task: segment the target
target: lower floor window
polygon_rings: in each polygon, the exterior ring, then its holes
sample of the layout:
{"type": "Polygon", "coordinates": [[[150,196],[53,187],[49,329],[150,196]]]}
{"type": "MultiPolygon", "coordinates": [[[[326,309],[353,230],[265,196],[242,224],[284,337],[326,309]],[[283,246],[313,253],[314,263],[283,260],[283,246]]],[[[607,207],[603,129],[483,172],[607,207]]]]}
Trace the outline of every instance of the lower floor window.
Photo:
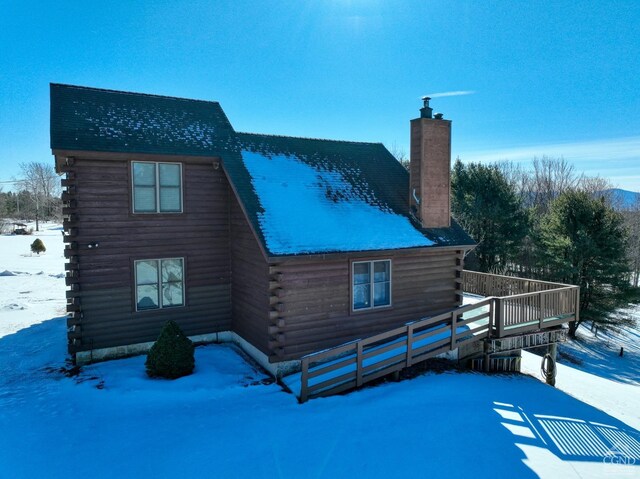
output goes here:
{"type": "Polygon", "coordinates": [[[184,305],[184,260],[180,258],[170,258],[168,259],[156,259],[135,261],[136,303],[136,311],[174,307],[184,305]]]}
{"type": "Polygon", "coordinates": [[[391,260],[380,260],[378,261],[368,261],[354,262],[352,267],[353,311],[357,310],[388,306],[391,305],[391,260]]]}

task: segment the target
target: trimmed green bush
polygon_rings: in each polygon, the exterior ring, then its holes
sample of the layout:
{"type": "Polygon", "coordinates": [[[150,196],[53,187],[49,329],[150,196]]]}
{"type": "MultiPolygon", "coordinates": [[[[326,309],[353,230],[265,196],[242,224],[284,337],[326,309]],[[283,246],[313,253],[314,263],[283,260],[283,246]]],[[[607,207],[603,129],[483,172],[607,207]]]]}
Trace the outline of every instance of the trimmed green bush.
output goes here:
{"type": "Polygon", "coordinates": [[[163,327],[159,336],[149,352],[145,364],[147,374],[151,377],[157,377],[170,379],[174,379],[191,374],[195,368],[194,350],[194,346],[191,340],[186,337],[178,325],[173,321],[168,321],[163,327]]]}
{"type": "Polygon", "coordinates": [[[35,253],[39,254],[46,251],[46,248],[44,244],[40,238],[36,238],[30,247],[32,252],[35,253]]]}

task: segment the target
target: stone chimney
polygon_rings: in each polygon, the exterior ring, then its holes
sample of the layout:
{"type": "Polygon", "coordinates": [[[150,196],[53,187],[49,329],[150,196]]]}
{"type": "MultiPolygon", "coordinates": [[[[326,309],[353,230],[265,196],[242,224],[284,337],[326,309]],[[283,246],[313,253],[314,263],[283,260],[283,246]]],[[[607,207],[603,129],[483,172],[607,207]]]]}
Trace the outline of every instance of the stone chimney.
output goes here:
{"type": "Polygon", "coordinates": [[[429,106],[430,97],[423,97],[424,106],[420,110],[421,114],[419,118],[411,120],[410,127],[411,142],[410,147],[410,206],[413,213],[420,221],[424,228],[438,228],[450,226],[450,175],[451,141],[451,121],[442,119],[442,114],[437,114],[432,118],[432,110],[429,106]]]}

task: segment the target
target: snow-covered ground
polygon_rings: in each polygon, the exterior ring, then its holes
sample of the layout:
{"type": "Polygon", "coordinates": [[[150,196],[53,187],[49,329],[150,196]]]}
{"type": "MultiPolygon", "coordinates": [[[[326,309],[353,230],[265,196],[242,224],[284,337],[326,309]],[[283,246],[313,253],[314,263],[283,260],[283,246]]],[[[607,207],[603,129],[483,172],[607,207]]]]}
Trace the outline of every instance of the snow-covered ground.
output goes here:
{"type": "Polygon", "coordinates": [[[620,332],[608,331],[604,332],[600,331],[596,334],[590,330],[590,324],[584,324],[579,327],[577,334],[578,340],[565,343],[559,348],[560,361],[577,369],[610,379],[616,382],[640,386],[640,307],[627,310],[635,319],[637,324],[625,328],[620,332]],[[623,355],[619,356],[621,348],[623,348],[623,355]]]}
{"type": "Polygon", "coordinates": [[[29,236],[0,235],[0,337],[52,317],[65,315],[66,310],[62,230],[61,226],[47,223],[39,225],[41,231],[29,236]],[[48,251],[39,255],[31,253],[30,245],[36,238],[40,238],[48,251]]]}
{"type": "Polygon", "coordinates": [[[599,403],[613,397],[594,375],[562,366],[557,377],[560,388],[574,383],[603,389],[587,403],[543,383],[531,377],[459,373],[427,374],[414,379],[368,388],[343,396],[312,400],[302,405],[244,360],[232,346],[216,345],[196,348],[196,373],[174,381],[150,380],[144,375],[144,356],[86,366],[78,377],[69,378],[58,371],[65,361],[64,279],[56,276],[63,272],[61,232],[51,228],[40,235],[49,251],[41,257],[30,256],[28,245],[35,238],[0,236],[0,271],[23,272],[15,276],[0,276],[0,459],[0,478],[102,477],[226,477],[241,478],[386,477],[597,478],[640,477],[640,434],[637,430],[640,403],[637,399],[624,406],[599,403]],[[619,465],[620,461],[635,461],[635,465],[619,465]],[[628,415],[619,415],[619,407],[627,409],[628,415]]]}
{"type": "MultiPolygon", "coordinates": [[[[597,339],[587,325],[581,325],[578,330],[578,340],[565,342],[559,346],[557,387],[562,390],[581,400],[597,407],[637,429],[640,429],[640,310],[634,309],[637,321],[635,326],[628,327],[619,333],[614,332],[598,333],[597,339]],[[624,349],[623,357],[619,355],[620,348],[624,349]]],[[[541,357],[524,352],[522,366],[524,372],[540,378],[541,357]]]]}

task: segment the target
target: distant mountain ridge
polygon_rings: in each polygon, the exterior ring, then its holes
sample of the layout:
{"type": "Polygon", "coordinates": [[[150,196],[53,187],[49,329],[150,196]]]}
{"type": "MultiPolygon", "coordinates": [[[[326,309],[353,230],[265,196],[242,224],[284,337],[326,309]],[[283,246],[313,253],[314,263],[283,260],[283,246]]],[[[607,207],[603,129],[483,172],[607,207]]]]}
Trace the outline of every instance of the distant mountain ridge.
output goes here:
{"type": "Polygon", "coordinates": [[[614,188],[612,189],[608,189],[603,191],[602,193],[611,194],[613,198],[613,203],[617,210],[618,209],[625,210],[633,207],[640,202],[640,193],[622,189],[618,188],[614,188]]]}

